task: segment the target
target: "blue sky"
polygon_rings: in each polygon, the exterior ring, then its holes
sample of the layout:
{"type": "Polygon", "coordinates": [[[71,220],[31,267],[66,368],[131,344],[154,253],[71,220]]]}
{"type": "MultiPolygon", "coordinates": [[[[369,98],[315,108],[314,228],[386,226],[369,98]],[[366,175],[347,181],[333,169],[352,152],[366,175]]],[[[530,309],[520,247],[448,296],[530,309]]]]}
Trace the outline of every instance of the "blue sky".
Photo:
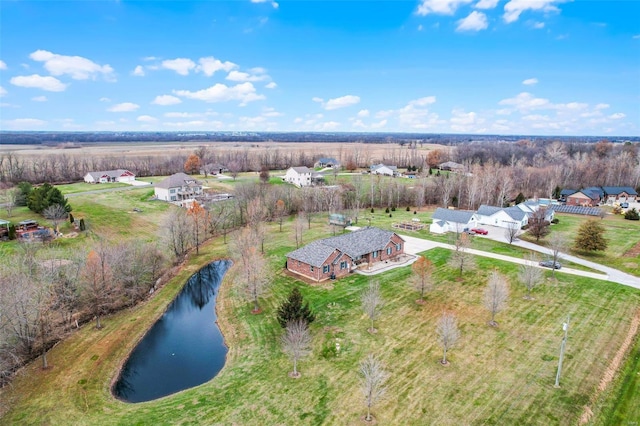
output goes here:
{"type": "Polygon", "coordinates": [[[486,0],[344,1],[237,0],[233,1],[5,1],[0,1],[0,130],[119,131],[344,131],[567,135],[640,135],[640,1],[486,0]]]}

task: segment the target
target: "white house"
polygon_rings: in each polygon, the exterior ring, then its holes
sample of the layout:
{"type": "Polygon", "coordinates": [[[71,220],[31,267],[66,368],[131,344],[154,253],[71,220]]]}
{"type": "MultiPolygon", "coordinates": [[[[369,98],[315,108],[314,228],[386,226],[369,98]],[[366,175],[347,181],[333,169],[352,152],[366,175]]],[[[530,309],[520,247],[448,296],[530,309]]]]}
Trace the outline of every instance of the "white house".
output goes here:
{"type": "Polygon", "coordinates": [[[203,194],[201,183],[185,173],[177,173],[156,184],[154,190],[156,198],[164,201],[175,202],[189,200],[203,194]]]}
{"type": "Polygon", "coordinates": [[[312,181],[311,180],[312,174],[312,170],[305,166],[299,167],[290,167],[287,171],[284,177],[284,181],[295,185],[299,187],[307,186],[311,186],[312,181]]]}
{"type": "Polygon", "coordinates": [[[320,173],[316,172],[304,166],[300,167],[290,167],[283,178],[284,181],[290,183],[299,187],[310,186],[323,182],[324,176],[320,173]]]}
{"type": "Polygon", "coordinates": [[[388,166],[381,163],[381,164],[372,165],[370,168],[371,174],[394,176],[398,174],[397,170],[397,166],[388,166]]]}
{"type": "Polygon", "coordinates": [[[529,213],[516,206],[505,208],[497,207],[495,206],[481,205],[477,211],[478,221],[481,225],[488,225],[506,228],[510,228],[517,225],[520,228],[528,223],[529,213]]]}
{"type": "Polygon", "coordinates": [[[458,210],[453,210],[441,208],[437,208],[432,217],[433,222],[430,226],[430,232],[439,234],[449,232],[462,232],[466,229],[476,227],[478,222],[476,213],[472,211],[458,210]]]}
{"type": "Polygon", "coordinates": [[[127,183],[135,181],[135,174],[127,170],[121,169],[106,171],[91,172],[87,173],[84,177],[84,181],[87,183],[111,183],[116,182],[127,183]]]}

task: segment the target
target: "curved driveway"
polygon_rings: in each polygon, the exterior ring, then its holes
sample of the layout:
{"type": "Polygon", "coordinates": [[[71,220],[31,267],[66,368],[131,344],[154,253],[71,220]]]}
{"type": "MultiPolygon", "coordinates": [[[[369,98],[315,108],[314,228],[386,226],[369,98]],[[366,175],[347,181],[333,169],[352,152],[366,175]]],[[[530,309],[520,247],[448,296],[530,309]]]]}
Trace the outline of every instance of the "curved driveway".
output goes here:
{"type": "MultiPolygon", "coordinates": [[[[564,267],[556,272],[576,275],[613,282],[638,289],[640,289],[640,278],[634,276],[615,269],[563,253],[560,258],[603,272],[602,274],[578,270],[564,267]]],[[[400,235],[405,241],[405,252],[412,254],[416,254],[437,247],[453,250],[455,247],[450,244],[441,243],[405,235],[400,235]]],[[[472,254],[501,260],[519,264],[528,264],[532,262],[522,259],[478,250],[470,249],[467,251],[472,254]]],[[[550,250],[541,246],[523,241],[518,240],[513,243],[514,245],[545,254],[550,254],[550,250]]],[[[498,238],[496,230],[490,230],[488,237],[494,240],[502,242],[507,242],[503,235],[498,238]]]]}

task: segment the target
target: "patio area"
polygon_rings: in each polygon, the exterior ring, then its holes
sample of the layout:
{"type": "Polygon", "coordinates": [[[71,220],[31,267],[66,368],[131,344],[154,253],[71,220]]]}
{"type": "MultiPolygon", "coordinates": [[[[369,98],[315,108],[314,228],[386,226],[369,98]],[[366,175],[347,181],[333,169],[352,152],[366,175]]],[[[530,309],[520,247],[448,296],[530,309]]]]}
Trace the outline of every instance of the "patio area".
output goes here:
{"type": "Polygon", "coordinates": [[[359,265],[355,272],[356,273],[369,276],[378,274],[382,272],[396,268],[402,267],[410,265],[416,261],[418,257],[415,255],[405,253],[395,257],[395,258],[384,261],[374,263],[370,266],[367,264],[363,264],[359,265]]]}

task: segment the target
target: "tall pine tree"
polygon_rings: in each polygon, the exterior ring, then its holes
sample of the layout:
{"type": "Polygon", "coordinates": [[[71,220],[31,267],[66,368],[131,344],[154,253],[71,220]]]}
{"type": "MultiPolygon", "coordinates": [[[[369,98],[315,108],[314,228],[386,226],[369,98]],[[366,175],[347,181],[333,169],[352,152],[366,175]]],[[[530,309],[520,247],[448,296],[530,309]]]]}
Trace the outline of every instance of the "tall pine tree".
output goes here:
{"type": "Polygon", "coordinates": [[[289,295],[288,299],[283,302],[278,309],[277,315],[277,319],[282,328],[286,328],[288,322],[292,321],[301,320],[309,324],[315,320],[315,316],[312,312],[308,304],[303,301],[302,295],[297,287],[294,287],[289,295]]]}

